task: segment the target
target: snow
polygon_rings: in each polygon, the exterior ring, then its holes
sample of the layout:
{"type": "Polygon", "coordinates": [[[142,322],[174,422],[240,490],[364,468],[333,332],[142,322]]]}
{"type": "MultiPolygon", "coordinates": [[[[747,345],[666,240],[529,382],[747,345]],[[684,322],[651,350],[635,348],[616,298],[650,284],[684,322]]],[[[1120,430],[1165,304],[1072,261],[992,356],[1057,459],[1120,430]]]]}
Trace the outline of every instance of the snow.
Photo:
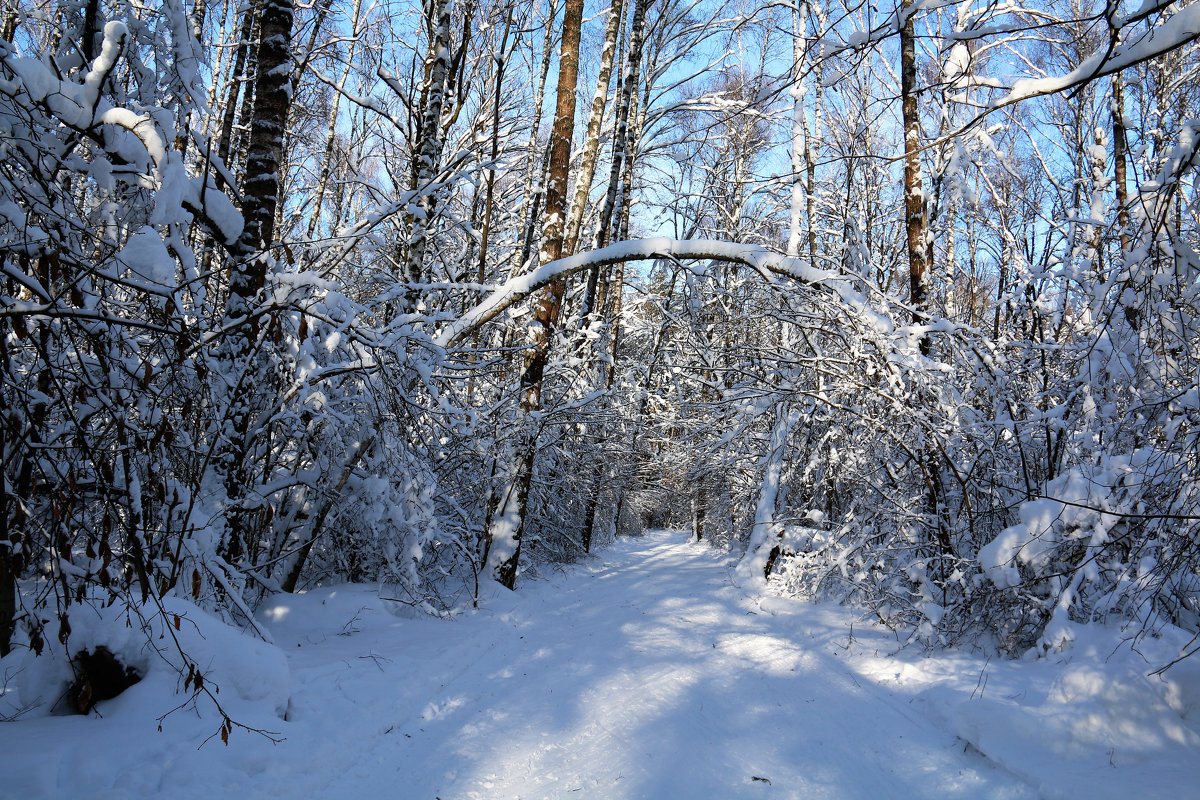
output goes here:
{"type": "Polygon", "coordinates": [[[175,263],[158,233],[151,226],[146,226],[131,235],[124,248],[117,254],[117,261],[131,270],[138,277],[159,287],[171,287],[175,285],[175,263]]]}
{"type": "Polygon", "coordinates": [[[97,115],[96,122],[100,124],[109,124],[125,128],[139,138],[144,145],[147,153],[156,165],[160,164],[166,157],[167,147],[159,135],[153,119],[150,114],[137,114],[127,109],[121,108],[110,108],[97,115]]]}
{"type": "Polygon", "coordinates": [[[773,282],[775,276],[784,276],[807,284],[822,284],[831,289],[858,314],[867,314],[862,296],[850,286],[846,276],[836,272],[817,269],[799,259],[784,256],[759,246],[705,239],[683,240],[664,237],[655,237],[620,242],[546,263],[528,273],[513,277],[439,333],[436,341],[443,346],[453,345],[554,279],[581,272],[592,267],[632,261],[665,258],[677,260],[720,261],[742,264],[756,270],[767,282],[773,282]]]}
{"type": "Polygon", "coordinates": [[[1197,776],[1196,749],[1199,744],[1195,697],[1187,704],[1174,703],[1173,696],[1200,688],[1200,664],[1181,663],[1161,678],[1147,675],[1153,668],[1146,660],[1170,652],[1179,642],[1154,640],[1136,644],[1100,627],[1075,626],[1072,649],[1035,662],[987,661],[952,653],[899,665],[888,659],[865,659],[860,666],[864,673],[914,696],[916,705],[979,752],[1031,785],[1044,798],[1194,797],[1197,776]]]}
{"type": "Polygon", "coordinates": [[[776,542],[781,531],[776,527],[775,516],[788,436],[799,421],[800,415],[794,411],[781,410],[777,411],[770,442],[770,449],[766,458],[764,477],[755,512],[753,529],[745,551],[736,568],[737,581],[740,586],[765,585],[765,573],[772,545],[776,542]]]}
{"type": "Polygon", "coordinates": [[[124,22],[118,21],[111,21],[105,24],[102,49],[100,55],[96,58],[84,79],[84,83],[97,95],[100,90],[100,85],[112,70],[128,36],[128,29],[124,22]]]}
{"type": "Polygon", "coordinates": [[[1076,68],[1061,76],[1022,79],[1016,82],[1009,93],[992,102],[991,107],[996,108],[1032,97],[1060,92],[1100,76],[1114,73],[1180,47],[1196,38],[1200,31],[1200,6],[1190,5],[1176,11],[1166,20],[1141,33],[1131,35],[1131,39],[1110,50],[1106,42],[1084,59],[1076,68]]]}
{"type": "MultiPolygon", "coordinates": [[[[5,693],[0,698],[0,712],[7,717],[28,710],[0,731],[0,751],[4,752],[4,790],[14,797],[95,797],[116,798],[152,796],[175,781],[213,786],[210,780],[245,781],[247,775],[214,747],[206,747],[193,759],[183,753],[217,734],[225,713],[242,725],[278,731],[288,699],[288,663],[280,649],[255,639],[219,621],[185,600],[166,598],[160,608],[152,603],[135,607],[86,603],[73,606],[70,615],[70,652],[103,646],[142,675],[142,680],[111,701],[100,703],[92,718],[51,715],[71,680],[71,669],[58,641],[48,641],[42,657],[20,649],[1,662],[5,693]],[[199,672],[209,694],[180,690],[189,665],[199,672]]],[[[48,630],[59,629],[55,620],[48,630]]]]}
{"type": "MultiPolygon", "coordinates": [[[[848,609],[750,593],[729,583],[734,560],[673,531],[621,540],[591,561],[536,579],[524,576],[520,593],[486,585],[482,609],[450,621],[399,616],[372,586],[339,586],[268,599],[258,616],[277,644],[269,646],[223,626],[186,603],[175,608],[197,623],[185,646],[214,677],[235,721],[279,732],[281,743],[235,728],[226,747],[211,736],[221,719],[203,702],[155,721],[180,703],[174,671],[147,659],[148,678],[88,718],[29,714],[0,728],[4,790],[22,798],[400,797],[409,798],[887,798],[1192,797],[1200,775],[1200,665],[1185,661],[1158,679],[1138,653],[1160,658],[1181,643],[1146,639],[1134,650],[1101,625],[1081,630],[1070,650],[1032,662],[995,661],[973,653],[899,651],[894,635],[858,620],[848,609]]],[[[126,656],[143,652],[134,633],[120,634],[113,611],[72,634],[106,640],[126,656]]],[[[0,698],[9,714],[14,692],[0,698]]]]}
{"type": "Polygon", "coordinates": [[[1022,578],[1017,565],[1025,565],[1039,572],[1054,572],[1062,566],[1054,561],[1054,556],[1066,539],[1087,539],[1090,547],[1099,548],[1111,538],[1110,532],[1122,518],[1121,512],[1131,503],[1126,493],[1140,482],[1131,477],[1146,469],[1154,455],[1153,451],[1144,449],[1130,456],[1111,456],[1100,459],[1100,463],[1085,469],[1076,468],[1048,483],[1046,496],[1022,503],[1018,510],[1019,522],[1005,529],[991,542],[979,550],[979,561],[992,581],[999,587],[1010,588],[1020,585],[1022,578]]]}

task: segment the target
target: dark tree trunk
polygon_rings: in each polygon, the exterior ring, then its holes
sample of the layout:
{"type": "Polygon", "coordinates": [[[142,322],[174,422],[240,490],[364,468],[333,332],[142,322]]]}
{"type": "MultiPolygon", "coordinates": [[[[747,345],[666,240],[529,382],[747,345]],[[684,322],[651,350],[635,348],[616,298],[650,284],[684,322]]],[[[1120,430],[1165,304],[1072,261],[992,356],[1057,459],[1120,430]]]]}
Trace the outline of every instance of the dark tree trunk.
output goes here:
{"type": "Polygon", "coordinates": [[[227,497],[227,535],[221,553],[232,561],[242,555],[248,527],[247,511],[240,506],[250,482],[249,454],[254,436],[254,421],[262,410],[262,396],[271,390],[266,354],[255,352],[263,322],[254,309],[274,260],[269,252],[274,242],[284,136],[292,93],[291,35],[293,20],[292,0],[263,0],[258,26],[260,37],[245,177],[242,185],[244,229],[234,249],[226,314],[227,324],[237,325],[228,338],[221,356],[228,374],[239,376],[230,398],[228,436],[218,449],[217,468],[222,475],[227,497]]]}
{"type": "Polygon", "coordinates": [[[234,165],[230,163],[233,146],[234,126],[238,115],[239,99],[243,93],[249,92],[247,86],[249,79],[246,75],[252,47],[255,21],[260,16],[250,12],[243,17],[234,62],[230,71],[217,145],[217,155],[232,174],[235,170],[234,165]]]}

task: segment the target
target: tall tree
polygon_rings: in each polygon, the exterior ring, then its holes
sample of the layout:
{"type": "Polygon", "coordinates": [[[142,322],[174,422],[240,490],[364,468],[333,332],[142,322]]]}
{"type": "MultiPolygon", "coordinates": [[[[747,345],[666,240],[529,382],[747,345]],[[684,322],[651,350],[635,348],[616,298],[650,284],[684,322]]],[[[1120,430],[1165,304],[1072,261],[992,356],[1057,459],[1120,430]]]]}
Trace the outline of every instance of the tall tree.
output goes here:
{"type": "MultiPolygon", "coordinates": [[[[915,23],[916,0],[903,0],[899,13],[901,17],[899,33],[902,118],[904,142],[904,211],[909,274],[909,298],[918,322],[927,318],[929,300],[930,268],[928,261],[928,228],[921,165],[921,125],[918,102],[915,23]]],[[[930,344],[926,337],[922,342],[922,352],[928,355],[930,344]]]]}
{"type": "MultiPolygon", "coordinates": [[[[549,283],[536,301],[529,327],[523,368],[520,378],[521,437],[518,443],[519,449],[506,486],[500,496],[500,505],[488,532],[490,542],[487,565],[494,577],[507,588],[514,590],[518,573],[522,538],[537,446],[538,430],[531,415],[542,407],[542,385],[566,286],[564,278],[557,278],[549,283]]],[[[583,17],[583,0],[566,0],[559,58],[556,107],[551,136],[546,185],[546,206],[539,260],[544,265],[560,259],[563,252],[565,217],[578,78],[579,48],[583,17]]]]}
{"type": "MultiPolygon", "coordinates": [[[[424,80],[421,86],[418,124],[412,162],[412,190],[417,193],[414,211],[408,215],[408,235],[402,279],[415,283],[422,281],[425,274],[424,262],[428,247],[436,198],[433,183],[438,172],[443,145],[442,117],[451,70],[451,44],[450,40],[451,0],[429,0],[425,10],[428,42],[424,65],[424,80]]],[[[406,296],[406,311],[415,311],[418,294],[411,289],[406,296]]]]}
{"type": "Polygon", "coordinates": [[[261,0],[257,26],[260,36],[244,179],[241,192],[244,227],[231,254],[229,295],[225,311],[225,326],[231,330],[218,358],[219,400],[227,406],[226,419],[220,431],[215,466],[221,475],[225,493],[227,529],[220,547],[221,555],[232,562],[242,557],[252,532],[253,510],[243,504],[253,480],[255,443],[263,434],[264,417],[276,407],[273,391],[277,386],[270,357],[263,352],[264,314],[259,307],[259,297],[275,264],[275,222],[280,189],[285,127],[291,102],[293,69],[291,43],[294,8],[291,0],[261,0]]]}

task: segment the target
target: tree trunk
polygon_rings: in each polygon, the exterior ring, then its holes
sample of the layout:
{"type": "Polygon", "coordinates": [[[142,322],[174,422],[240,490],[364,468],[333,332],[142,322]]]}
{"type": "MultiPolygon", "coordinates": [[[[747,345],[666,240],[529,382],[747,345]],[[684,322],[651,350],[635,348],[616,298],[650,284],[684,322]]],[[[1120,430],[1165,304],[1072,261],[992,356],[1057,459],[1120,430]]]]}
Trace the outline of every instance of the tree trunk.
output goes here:
{"type": "MultiPolygon", "coordinates": [[[[617,232],[619,239],[628,240],[634,168],[637,156],[637,148],[645,118],[645,110],[648,104],[651,86],[647,83],[640,112],[635,95],[632,110],[634,119],[628,130],[625,147],[624,172],[621,192],[619,196],[617,232]]],[[[622,261],[613,266],[607,280],[606,301],[609,307],[607,332],[607,356],[604,360],[604,387],[611,390],[615,382],[615,369],[622,330],[623,287],[625,267],[622,261]]]]}
{"type": "Polygon", "coordinates": [[[254,25],[260,14],[248,13],[242,19],[239,37],[232,66],[230,71],[226,93],[222,106],[223,110],[217,144],[217,154],[223,164],[231,173],[235,171],[230,162],[233,144],[233,133],[238,111],[240,96],[250,90],[246,88],[250,81],[246,73],[253,43],[254,25]]]}
{"type": "MultiPolygon", "coordinates": [[[[495,579],[510,590],[515,588],[528,498],[537,446],[537,428],[531,415],[542,407],[542,383],[565,289],[565,280],[559,277],[549,283],[536,303],[528,334],[528,346],[520,382],[520,405],[522,438],[516,464],[490,531],[488,566],[495,579]]],[[[584,0],[566,0],[559,65],[556,110],[552,131],[546,189],[546,213],[539,259],[543,265],[556,260],[562,256],[567,186],[575,114],[579,48],[584,0]]]]}
{"type": "Polygon", "coordinates": [[[509,278],[520,274],[526,267],[531,257],[536,225],[539,216],[542,193],[541,179],[546,175],[549,150],[540,161],[540,168],[534,168],[538,163],[538,138],[546,85],[552,59],[554,22],[557,12],[557,0],[550,0],[546,21],[546,28],[539,77],[535,90],[530,135],[527,147],[527,157],[524,171],[525,177],[522,196],[525,207],[525,215],[518,244],[514,251],[516,256],[510,270],[509,278]],[[535,187],[535,175],[538,179],[535,187]]]}
{"type": "Polygon", "coordinates": [[[790,223],[788,241],[786,253],[794,258],[799,255],[802,231],[802,217],[806,192],[804,183],[805,147],[809,138],[803,100],[807,90],[802,84],[801,77],[807,54],[801,11],[798,7],[791,12],[793,25],[793,55],[791,97],[792,95],[791,188],[790,223]]]}
{"type": "MultiPolygon", "coordinates": [[[[915,0],[904,0],[901,11],[903,18],[900,33],[902,113],[904,136],[904,189],[906,236],[910,284],[910,302],[913,308],[915,321],[919,323],[927,318],[929,286],[929,267],[926,248],[927,226],[920,160],[920,123],[917,100],[915,36],[913,17],[915,0]]],[[[928,355],[930,348],[929,338],[923,336],[920,346],[922,353],[928,355]]]]}
{"type": "Polygon", "coordinates": [[[769,577],[769,557],[778,541],[775,523],[775,514],[782,478],[788,439],[800,416],[781,405],[776,411],[775,421],[772,429],[766,463],[757,501],[753,526],[747,548],[736,570],[739,579],[747,584],[757,584],[769,577]]]}
{"type": "MultiPolygon", "coordinates": [[[[920,161],[920,123],[917,99],[917,80],[914,21],[915,0],[904,0],[902,7],[903,20],[900,32],[902,113],[905,148],[904,186],[906,234],[910,284],[910,299],[915,322],[921,323],[928,320],[930,271],[928,256],[928,231],[920,161]]],[[[938,548],[943,555],[951,555],[952,549],[949,534],[943,525],[941,512],[942,486],[939,454],[931,443],[926,443],[920,467],[926,482],[930,522],[938,548]]],[[[931,353],[931,342],[927,334],[919,342],[920,353],[927,356],[931,353]]],[[[934,402],[932,397],[922,399],[927,405],[934,402]]]]}
{"type": "MultiPolygon", "coordinates": [[[[425,62],[420,108],[421,112],[417,135],[417,146],[413,156],[412,189],[419,192],[416,201],[417,212],[408,216],[408,238],[403,279],[417,284],[424,277],[424,262],[436,199],[430,187],[436,176],[443,147],[441,122],[450,70],[451,51],[449,38],[450,20],[449,0],[433,0],[427,19],[430,37],[425,62]]],[[[406,311],[412,312],[417,308],[417,291],[411,288],[406,294],[406,311]]]]}
{"type": "Polygon", "coordinates": [[[0,17],[0,39],[11,43],[14,37],[20,20],[19,11],[19,3],[15,2],[5,2],[0,17]]]}
{"type": "Polygon", "coordinates": [[[598,161],[600,137],[608,95],[617,37],[624,10],[623,0],[613,0],[609,12],[597,81],[590,112],[584,147],[576,181],[575,192],[567,222],[563,252],[568,255],[573,254],[578,246],[582,221],[588,202],[588,197],[598,161]]]}
{"type": "MultiPolygon", "coordinates": [[[[1121,269],[1128,269],[1127,260],[1130,248],[1130,224],[1127,179],[1127,139],[1124,121],[1124,105],[1122,76],[1119,71],[1112,76],[1112,108],[1111,112],[1114,161],[1114,185],[1121,254],[1121,269]]],[[[1139,309],[1131,303],[1126,303],[1123,292],[1122,303],[1123,314],[1131,328],[1138,331],[1141,323],[1139,309]]],[[[1131,290],[1133,279],[1131,274],[1124,282],[1124,289],[1131,290]]]]}
{"type": "Polygon", "coordinates": [[[244,182],[242,186],[244,227],[234,251],[225,317],[232,330],[221,352],[225,374],[237,378],[230,389],[227,436],[217,449],[216,468],[222,474],[227,500],[227,537],[223,544],[224,554],[232,558],[240,555],[248,528],[246,511],[240,507],[249,485],[250,450],[256,416],[262,411],[262,394],[269,392],[267,355],[256,350],[263,322],[254,307],[274,262],[269,252],[274,242],[274,226],[280,186],[279,166],[283,156],[284,131],[292,94],[291,34],[293,19],[292,0],[263,0],[258,27],[261,35],[244,182]]]}
{"type": "Polygon", "coordinates": [[[607,245],[611,239],[612,225],[624,164],[627,154],[629,122],[640,73],[640,64],[645,31],[645,20],[648,0],[636,0],[630,27],[630,41],[622,83],[622,95],[613,137],[613,152],[606,197],[601,209],[592,248],[598,249],[607,245]]]}

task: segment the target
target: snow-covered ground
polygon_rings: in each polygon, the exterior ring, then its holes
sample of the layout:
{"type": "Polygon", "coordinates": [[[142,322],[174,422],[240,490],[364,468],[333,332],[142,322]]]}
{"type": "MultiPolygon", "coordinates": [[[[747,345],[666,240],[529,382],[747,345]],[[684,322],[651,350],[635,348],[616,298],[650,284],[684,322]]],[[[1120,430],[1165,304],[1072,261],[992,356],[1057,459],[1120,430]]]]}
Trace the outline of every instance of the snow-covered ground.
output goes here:
{"type": "MultiPolygon", "coordinates": [[[[495,586],[482,610],[450,622],[394,616],[370,587],[342,587],[276,598],[260,614],[288,661],[261,644],[238,655],[214,632],[203,668],[224,690],[218,696],[239,722],[279,733],[280,743],[235,728],[226,747],[214,734],[221,721],[206,701],[156,720],[184,698],[170,696],[169,669],[150,666],[150,677],[88,718],[29,714],[0,726],[0,797],[123,798],[474,798],[1200,798],[1200,664],[1182,663],[1159,679],[1145,676],[1153,668],[1110,631],[1081,632],[1071,650],[1032,662],[1005,662],[969,654],[900,652],[892,635],[856,620],[851,610],[748,595],[731,585],[728,558],[676,532],[622,540],[589,563],[523,585],[515,595],[495,586]],[[281,697],[287,697],[286,721],[276,713],[281,697]]],[[[9,714],[21,697],[9,690],[0,710],[9,714]]]]}

